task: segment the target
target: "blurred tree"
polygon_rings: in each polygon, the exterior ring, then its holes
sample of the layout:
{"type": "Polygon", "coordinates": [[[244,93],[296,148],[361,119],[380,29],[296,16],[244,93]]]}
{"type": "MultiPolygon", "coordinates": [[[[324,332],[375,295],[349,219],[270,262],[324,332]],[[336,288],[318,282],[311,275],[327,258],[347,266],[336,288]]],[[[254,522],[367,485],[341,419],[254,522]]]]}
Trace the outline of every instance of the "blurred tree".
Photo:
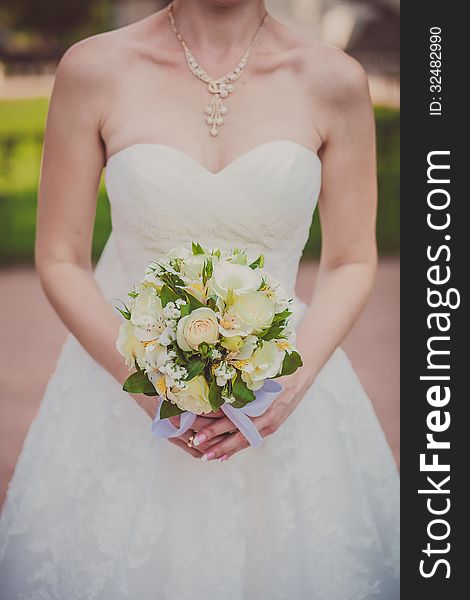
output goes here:
{"type": "Polygon", "coordinates": [[[112,7],[112,0],[15,0],[2,9],[3,14],[6,18],[7,23],[12,30],[36,34],[46,42],[63,42],[67,43],[89,33],[95,33],[104,29],[108,26],[112,7]]]}

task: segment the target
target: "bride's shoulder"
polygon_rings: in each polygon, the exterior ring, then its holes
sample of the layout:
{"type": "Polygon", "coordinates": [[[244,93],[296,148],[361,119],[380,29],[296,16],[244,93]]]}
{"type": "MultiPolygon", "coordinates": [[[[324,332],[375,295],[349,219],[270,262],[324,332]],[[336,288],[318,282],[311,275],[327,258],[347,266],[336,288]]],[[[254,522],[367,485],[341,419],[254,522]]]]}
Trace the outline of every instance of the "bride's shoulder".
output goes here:
{"type": "Polygon", "coordinates": [[[306,35],[297,33],[285,28],[283,32],[284,42],[288,59],[305,88],[312,93],[317,100],[333,103],[349,102],[355,98],[363,99],[368,97],[368,84],[367,75],[363,67],[352,57],[342,50],[338,48],[306,35]]]}
{"type": "Polygon", "coordinates": [[[59,63],[56,76],[59,81],[67,80],[76,87],[92,87],[96,91],[109,89],[109,84],[124,73],[138,57],[141,45],[140,40],[146,27],[145,22],[141,22],[88,37],[74,44],[66,50],[59,63]]]}

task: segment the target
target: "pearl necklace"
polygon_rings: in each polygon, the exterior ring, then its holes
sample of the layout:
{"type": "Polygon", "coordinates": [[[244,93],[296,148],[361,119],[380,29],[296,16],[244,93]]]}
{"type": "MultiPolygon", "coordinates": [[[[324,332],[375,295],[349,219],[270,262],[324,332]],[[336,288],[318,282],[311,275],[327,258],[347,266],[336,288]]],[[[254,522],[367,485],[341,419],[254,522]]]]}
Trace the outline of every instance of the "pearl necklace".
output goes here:
{"type": "Polygon", "coordinates": [[[245,52],[234,68],[225,75],[217,79],[213,79],[197,62],[195,58],[175,24],[172,1],[168,8],[168,14],[171,26],[176,36],[184,51],[188,68],[197,78],[207,84],[209,93],[211,94],[211,101],[205,109],[206,123],[210,128],[210,135],[214,137],[218,136],[218,129],[224,122],[224,117],[227,113],[227,107],[223,104],[222,99],[228,97],[228,95],[234,91],[234,82],[239,79],[246,65],[253,46],[260,34],[269,15],[265,13],[245,52]]]}

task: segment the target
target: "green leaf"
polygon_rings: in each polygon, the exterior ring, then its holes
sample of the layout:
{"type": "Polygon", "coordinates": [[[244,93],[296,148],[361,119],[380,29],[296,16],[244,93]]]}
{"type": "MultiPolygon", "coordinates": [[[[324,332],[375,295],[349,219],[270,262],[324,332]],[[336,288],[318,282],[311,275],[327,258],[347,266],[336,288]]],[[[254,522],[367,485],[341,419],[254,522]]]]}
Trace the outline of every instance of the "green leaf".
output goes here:
{"type": "Polygon", "coordinates": [[[205,254],[205,252],[204,250],[199,243],[195,242],[192,242],[192,249],[193,255],[198,255],[205,254]]]}
{"type": "Polygon", "coordinates": [[[186,411],[181,410],[177,405],[171,402],[167,401],[163,401],[160,410],[160,418],[163,419],[178,415],[186,411]]]}
{"type": "Polygon", "coordinates": [[[230,403],[230,405],[234,408],[243,408],[248,403],[244,402],[241,402],[236,400],[230,403]]]}
{"type": "Polygon", "coordinates": [[[180,311],[181,317],[183,317],[189,315],[191,310],[190,306],[188,302],[185,303],[180,306],[180,311]]]}
{"type": "Polygon", "coordinates": [[[202,303],[196,298],[190,294],[186,292],[186,299],[190,307],[191,312],[196,309],[201,307],[205,307],[206,306],[202,303]]]}
{"type": "Polygon", "coordinates": [[[222,389],[217,385],[215,377],[213,378],[209,388],[209,401],[213,410],[217,411],[224,402],[224,398],[222,396],[222,389]]]}
{"type": "Polygon", "coordinates": [[[201,357],[205,358],[211,354],[211,347],[205,342],[203,342],[198,345],[198,350],[201,356],[201,357]]]}
{"type": "Polygon", "coordinates": [[[257,259],[250,264],[249,267],[252,269],[262,268],[264,265],[264,256],[262,255],[260,255],[257,259]]]}
{"type": "Polygon", "coordinates": [[[143,394],[150,397],[158,396],[158,394],[154,388],[152,391],[144,391],[143,394]]]}
{"type": "Polygon", "coordinates": [[[126,310],[123,310],[118,307],[115,308],[120,312],[120,313],[126,320],[130,320],[131,316],[131,314],[130,312],[125,305],[124,306],[126,310]]]}
{"type": "Polygon", "coordinates": [[[179,298],[178,294],[174,291],[167,285],[165,284],[162,288],[161,292],[160,293],[160,297],[163,308],[164,307],[170,302],[174,302],[179,298]]]}
{"type": "Polygon", "coordinates": [[[177,343],[172,343],[171,348],[176,352],[177,356],[177,363],[185,367],[187,366],[188,362],[188,358],[184,351],[179,347],[177,343]]]}
{"type": "Polygon", "coordinates": [[[202,275],[202,279],[203,285],[206,285],[207,281],[212,277],[213,273],[213,263],[211,259],[206,259],[203,266],[202,275]]]}
{"type": "Polygon", "coordinates": [[[283,337],[283,333],[285,329],[284,325],[273,324],[266,330],[260,333],[259,336],[261,338],[265,341],[271,341],[275,339],[280,339],[283,337]]]}
{"type": "Polygon", "coordinates": [[[238,375],[233,383],[232,390],[233,395],[236,399],[236,400],[244,405],[255,400],[255,396],[254,392],[247,387],[246,383],[238,375]]]}
{"type": "Polygon", "coordinates": [[[201,373],[204,369],[206,365],[205,361],[198,357],[193,357],[189,362],[187,366],[188,373],[186,377],[186,382],[192,379],[201,373]]]}
{"type": "Polygon", "coordinates": [[[178,293],[178,288],[184,287],[185,283],[179,275],[172,273],[168,272],[164,272],[159,274],[159,279],[169,286],[175,293],[178,293]]]}
{"type": "Polygon", "coordinates": [[[286,353],[282,366],[281,372],[279,376],[283,376],[290,375],[296,371],[303,363],[301,357],[299,353],[294,351],[289,354],[286,353]]]}
{"type": "Polygon", "coordinates": [[[138,293],[134,291],[128,293],[128,296],[135,299],[138,295],[138,293]]]}
{"type": "Polygon", "coordinates": [[[285,309],[284,311],[275,314],[273,319],[273,323],[278,323],[286,320],[292,315],[292,311],[288,310],[290,309],[285,309]]]}
{"type": "Polygon", "coordinates": [[[144,370],[139,370],[129,376],[124,383],[122,389],[127,392],[134,394],[142,393],[152,395],[155,390],[154,386],[149,380],[144,370]]]}

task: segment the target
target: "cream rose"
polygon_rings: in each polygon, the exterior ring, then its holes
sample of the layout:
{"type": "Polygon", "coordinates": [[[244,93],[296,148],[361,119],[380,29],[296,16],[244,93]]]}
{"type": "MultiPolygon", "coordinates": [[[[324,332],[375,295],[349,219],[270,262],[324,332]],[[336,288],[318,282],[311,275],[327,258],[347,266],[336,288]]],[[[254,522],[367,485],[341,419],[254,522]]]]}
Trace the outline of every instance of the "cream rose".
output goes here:
{"type": "Polygon", "coordinates": [[[167,396],[172,401],[182,410],[186,410],[198,414],[208,413],[212,411],[209,401],[209,388],[204,376],[200,375],[186,382],[185,388],[183,389],[172,388],[171,390],[167,390],[167,396]]]}
{"type": "Polygon", "coordinates": [[[241,367],[242,373],[242,378],[248,388],[255,391],[261,388],[267,378],[272,378],[278,375],[281,369],[285,353],[279,348],[275,342],[272,341],[262,342],[262,344],[253,354],[251,358],[241,367]]]}
{"type": "Polygon", "coordinates": [[[231,310],[234,314],[237,322],[250,328],[252,332],[258,333],[270,326],[274,318],[275,304],[272,298],[261,292],[252,292],[235,297],[231,310]]]}
{"type": "Polygon", "coordinates": [[[116,347],[118,351],[125,359],[126,365],[130,368],[134,368],[136,359],[140,367],[141,366],[145,352],[145,346],[141,341],[137,339],[134,333],[134,327],[132,323],[126,320],[120,326],[118,338],[116,342],[116,347]]]}
{"type": "Polygon", "coordinates": [[[181,318],[178,323],[176,335],[176,339],[179,347],[184,351],[197,350],[199,345],[204,342],[210,344],[215,344],[219,338],[219,332],[217,316],[215,312],[211,309],[206,307],[201,307],[196,309],[188,315],[181,318]]]}
{"type": "Polygon", "coordinates": [[[256,271],[247,266],[224,261],[219,263],[214,267],[214,271],[210,283],[211,291],[218,296],[226,300],[230,290],[239,295],[248,293],[257,290],[261,284],[261,275],[256,271]]]}

